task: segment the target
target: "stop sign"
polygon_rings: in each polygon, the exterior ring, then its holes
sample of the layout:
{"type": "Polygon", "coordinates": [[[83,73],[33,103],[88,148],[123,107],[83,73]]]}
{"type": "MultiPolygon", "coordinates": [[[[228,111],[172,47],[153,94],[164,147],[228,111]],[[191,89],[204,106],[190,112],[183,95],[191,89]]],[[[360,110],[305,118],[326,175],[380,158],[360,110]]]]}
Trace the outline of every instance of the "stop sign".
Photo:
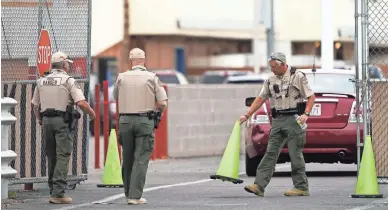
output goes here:
{"type": "Polygon", "coordinates": [[[51,49],[51,43],[48,31],[46,29],[42,29],[40,33],[39,42],[38,40],[37,59],[37,67],[41,76],[43,76],[44,72],[49,71],[51,67],[51,54],[52,56],[51,49]]]}

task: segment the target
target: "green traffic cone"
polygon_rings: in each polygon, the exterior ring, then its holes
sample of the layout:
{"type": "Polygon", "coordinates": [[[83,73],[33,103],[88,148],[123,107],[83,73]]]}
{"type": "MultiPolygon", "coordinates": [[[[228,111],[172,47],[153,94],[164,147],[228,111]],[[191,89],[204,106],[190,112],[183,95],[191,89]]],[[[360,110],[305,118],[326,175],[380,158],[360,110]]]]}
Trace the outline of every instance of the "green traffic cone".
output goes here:
{"type": "Polygon", "coordinates": [[[235,184],[239,184],[243,183],[243,180],[237,179],[239,178],[240,144],[240,122],[236,121],[232,132],[229,139],[227,146],[225,150],[220,164],[218,169],[216,173],[216,175],[211,175],[210,178],[213,179],[219,179],[223,181],[227,181],[231,182],[235,184]]]}
{"type": "Polygon", "coordinates": [[[358,176],[357,180],[356,193],[351,195],[352,198],[381,198],[384,196],[379,193],[379,188],[377,179],[373,149],[371,141],[371,138],[368,134],[364,142],[364,148],[358,176]]]}
{"type": "Polygon", "coordinates": [[[115,129],[111,129],[111,133],[110,135],[108,148],[106,160],[104,167],[104,172],[102,180],[103,184],[97,184],[97,187],[124,187],[123,182],[121,174],[121,169],[120,160],[118,152],[118,148],[117,144],[116,135],[115,129]]]}

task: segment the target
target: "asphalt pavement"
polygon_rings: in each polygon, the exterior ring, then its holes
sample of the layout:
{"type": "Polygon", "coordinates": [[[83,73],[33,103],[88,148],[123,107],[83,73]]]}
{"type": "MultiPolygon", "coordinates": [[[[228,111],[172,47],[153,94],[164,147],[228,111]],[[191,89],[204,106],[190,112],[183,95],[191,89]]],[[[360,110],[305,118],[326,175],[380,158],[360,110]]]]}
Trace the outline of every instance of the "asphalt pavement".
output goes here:
{"type": "MultiPolygon", "coordinates": [[[[361,199],[351,198],[350,195],[355,192],[356,180],[356,165],[328,164],[308,164],[307,168],[310,186],[310,197],[287,197],[283,195],[284,191],[292,187],[292,181],[289,175],[290,167],[289,163],[277,165],[276,173],[266,190],[265,197],[258,197],[243,190],[245,184],[253,183],[254,177],[248,177],[243,173],[240,177],[245,183],[237,184],[208,179],[210,175],[214,174],[222,157],[206,157],[208,158],[176,159],[154,161],[150,163],[144,195],[148,202],[146,205],[128,206],[123,194],[123,188],[99,188],[95,185],[101,184],[102,170],[90,170],[88,180],[82,182],[73,190],[66,191],[73,199],[73,203],[69,205],[54,205],[48,203],[49,193],[46,184],[34,184],[34,191],[19,191],[18,187],[22,189],[23,186],[10,186],[16,191],[16,197],[19,202],[14,202],[10,200],[2,201],[4,209],[56,210],[75,209],[158,209],[180,209],[184,210],[199,209],[221,209],[225,210],[234,209],[285,209],[289,210],[298,209],[306,209],[339,210],[350,209],[354,210],[369,209],[374,210],[381,209],[388,209],[388,185],[379,185],[380,193],[384,194],[384,198],[380,199],[365,198],[361,199]]],[[[244,159],[241,155],[240,162],[240,172],[244,171],[244,159]]]]}

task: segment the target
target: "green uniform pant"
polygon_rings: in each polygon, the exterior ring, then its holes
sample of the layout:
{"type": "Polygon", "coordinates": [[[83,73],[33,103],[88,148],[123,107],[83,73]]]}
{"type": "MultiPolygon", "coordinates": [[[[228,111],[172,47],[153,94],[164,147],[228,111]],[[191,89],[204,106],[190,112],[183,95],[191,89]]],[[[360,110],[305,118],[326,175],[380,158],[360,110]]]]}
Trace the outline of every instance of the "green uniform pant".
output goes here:
{"type": "Polygon", "coordinates": [[[268,143],[267,150],[258,167],[255,182],[263,192],[272,177],[281,150],[287,142],[289,155],[291,160],[291,173],[294,187],[300,190],[308,191],[308,182],[305,170],[305,163],[303,155],[303,149],[306,142],[306,132],[298,124],[294,116],[279,116],[273,119],[268,143]]]}
{"type": "Polygon", "coordinates": [[[128,116],[120,116],[119,121],[119,142],[122,146],[123,152],[122,177],[124,186],[124,194],[130,199],[140,199],[143,193],[149,161],[154,147],[154,121],[149,119],[146,117],[130,115],[128,116]]]}
{"type": "Polygon", "coordinates": [[[67,186],[67,179],[69,164],[70,156],[73,150],[74,132],[71,132],[67,125],[62,117],[43,117],[42,121],[43,133],[43,139],[45,143],[45,147],[46,153],[48,160],[48,183],[52,197],[63,197],[67,186]]]}

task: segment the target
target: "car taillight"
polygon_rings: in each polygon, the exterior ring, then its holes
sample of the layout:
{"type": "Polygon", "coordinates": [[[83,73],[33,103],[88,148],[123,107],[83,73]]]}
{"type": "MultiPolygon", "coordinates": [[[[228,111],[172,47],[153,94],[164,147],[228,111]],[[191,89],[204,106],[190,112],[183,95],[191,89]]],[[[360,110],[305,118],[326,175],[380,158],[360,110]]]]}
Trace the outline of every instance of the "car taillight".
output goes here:
{"type": "Polygon", "coordinates": [[[270,123],[267,109],[266,104],[263,104],[261,108],[252,116],[250,120],[250,124],[268,124],[270,123]]]}
{"type": "MultiPolygon", "coordinates": [[[[353,101],[351,109],[349,116],[349,123],[357,123],[356,112],[357,110],[356,103],[357,102],[353,101]]],[[[360,105],[358,113],[359,113],[359,122],[362,123],[363,121],[362,112],[363,114],[362,106],[360,105]]]]}

